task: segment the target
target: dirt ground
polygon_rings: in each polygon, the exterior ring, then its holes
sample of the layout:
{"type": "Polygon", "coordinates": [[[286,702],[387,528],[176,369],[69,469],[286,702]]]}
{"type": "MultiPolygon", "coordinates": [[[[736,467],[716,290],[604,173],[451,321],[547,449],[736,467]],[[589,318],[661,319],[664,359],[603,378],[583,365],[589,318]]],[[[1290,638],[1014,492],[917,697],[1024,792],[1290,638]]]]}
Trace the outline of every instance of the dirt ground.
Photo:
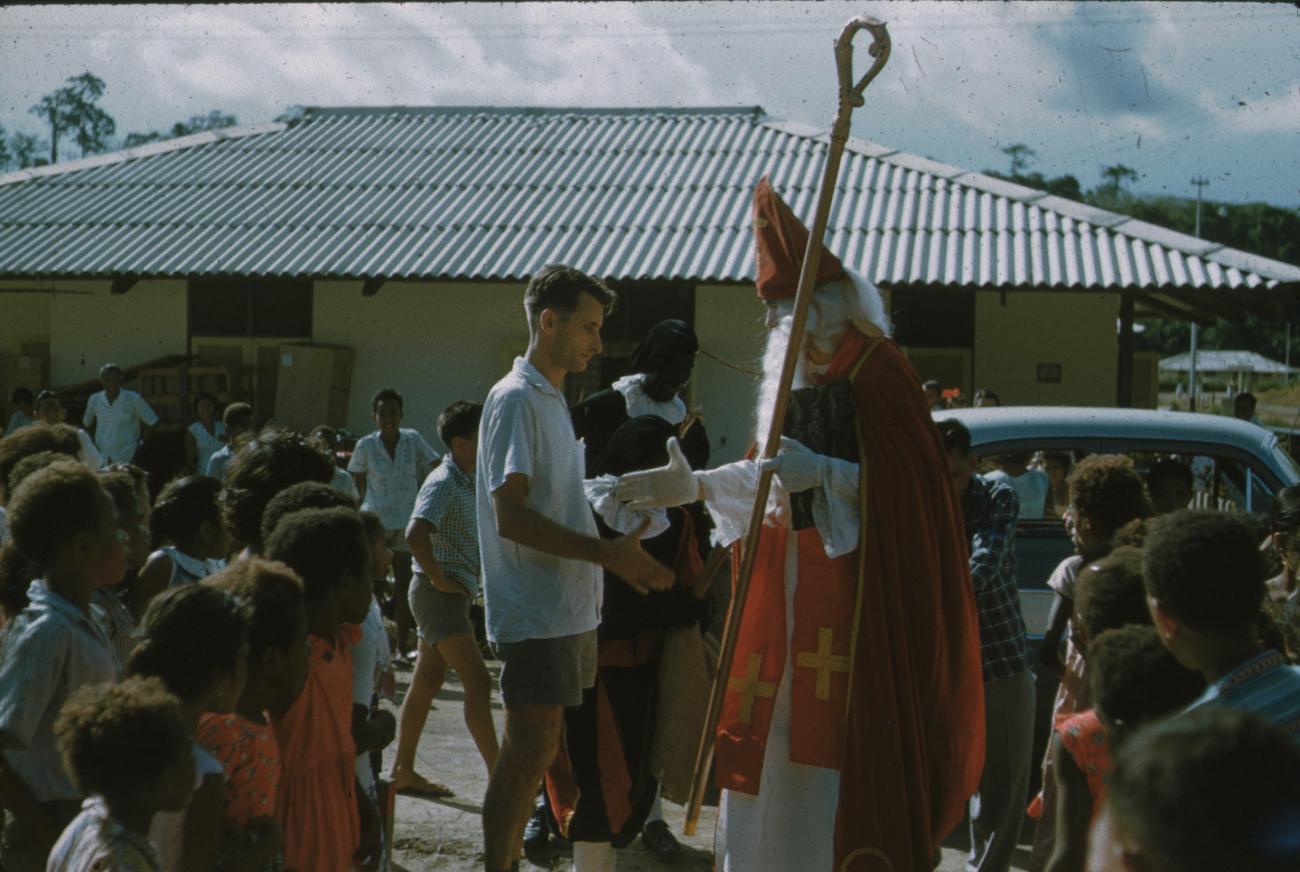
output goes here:
{"type": "MultiPolygon", "coordinates": [[[[429,779],[448,785],[457,794],[452,799],[432,800],[401,796],[396,799],[393,862],[394,872],[434,870],[469,872],[482,869],[481,803],[488,778],[461,718],[463,695],[455,674],[449,671],[447,681],[436,700],[417,749],[417,769],[429,779]]],[[[713,868],[712,839],[717,817],[716,808],[704,808],[696,836],[688,839],[682,835],[684,808],[665,801],[664,812],[668,824],[683,846],[682,855],[672,863],[664,863],[643,848],[639,840],[618,855],[619,872],[656,872],[660,870],[707,870],[713,868]]],[[[945,848],[941,872],[958,872],[965,867],[961,827],[945,848]]],[[[558,870],[571,868],[570,858],[560,855],[542,868],[523,861],[521,869],[548,868],[558,870]]],[[[398,700],[409,682],[410,671],[397,671],[398,700]]],[[[494,690],[493,705],[500,734],[503,717],[499,695],[494,690]]],[[[384,772],[391,767],[394,751],[392,746],[384,754],[384,772]]],[[[1024,850],[1012,868],[1024,870],[1024,850]]],[[[487,663],[495,680],[499,670],[499,663],[487,663]]]]}

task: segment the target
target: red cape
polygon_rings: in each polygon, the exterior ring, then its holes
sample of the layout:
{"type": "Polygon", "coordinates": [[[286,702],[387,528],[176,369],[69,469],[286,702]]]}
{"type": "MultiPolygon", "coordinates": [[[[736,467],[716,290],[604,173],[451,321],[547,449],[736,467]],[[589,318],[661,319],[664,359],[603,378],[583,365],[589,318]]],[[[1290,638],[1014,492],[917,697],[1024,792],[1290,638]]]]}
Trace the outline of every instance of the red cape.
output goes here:
{"type": "MultiPolygon", "coordinates": [[[[898,346],[888,339],[869,340],[852,330],[839,349],[829,377],[852,380],[860,456],[860,543],[858,551],[834,560],[826,558],[816,530],[800,531],[797,540],[800,581],[794,604],[791,761],[841,770],[833,872],[877,872],[886,858],[895,870],[929,869],[936,846],[962,818],[965,802],[977,788],[983,764],[984,736],[983,691],[977,622],[960,504],[948,471],[947,458],[915,372],[898,346]]],[[[784,584],[785,530],[764,528],[719,727],[717,754],[719,786],[757,794],[775,694],[787,656],[784,584]]]]}

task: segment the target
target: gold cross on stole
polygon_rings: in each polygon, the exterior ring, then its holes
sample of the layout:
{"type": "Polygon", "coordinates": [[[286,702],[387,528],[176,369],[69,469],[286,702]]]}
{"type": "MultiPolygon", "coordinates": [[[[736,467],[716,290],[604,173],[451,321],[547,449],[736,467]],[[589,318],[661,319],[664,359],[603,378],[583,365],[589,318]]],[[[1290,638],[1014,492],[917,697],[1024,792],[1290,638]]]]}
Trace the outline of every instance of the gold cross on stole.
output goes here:
{"type": "Polygon", "coordinates": [[[805,651],[796,654],[796,666],[815,669],[817,673],[815,689],[815,698],[819,700],[829,700],[831,672],[849,672],[850,662],[848,656],[835,656],[831,654],[832,649],[833,631],[829,628],[818,628],[818,641],[816,653],[805,651]]]}
{"type": "Polygon", "coordinates": [[[743,677],[737,676],[731,677],[728,684],[728,691],[741,694],[740,721],[745,724],[751,723],[754,701],[757,696],[767,699],[775,698],[776,684],[758,681],[758,676],[762,661],[762,654],[752,653],[748,656],[746,673],[743,677]]]}

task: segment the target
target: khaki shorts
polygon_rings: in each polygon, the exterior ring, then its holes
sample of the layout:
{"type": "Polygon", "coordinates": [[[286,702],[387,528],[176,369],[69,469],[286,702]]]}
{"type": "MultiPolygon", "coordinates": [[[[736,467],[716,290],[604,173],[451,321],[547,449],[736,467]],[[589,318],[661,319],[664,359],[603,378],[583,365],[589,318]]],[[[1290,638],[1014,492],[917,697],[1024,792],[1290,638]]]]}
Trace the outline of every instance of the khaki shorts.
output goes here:
{"type": "Polygon", "coordinates": [[[473,635],[474,631],[470,616],[470,598],[468,593],[450,593],[435,588],[430,580],[421,573],[415,573],[409,591],[409,603],[419,639],[431,646],[456,635],[465,634],[473,635]]]}
{"type": "Polygon", "coordinates": [[[495,643],[493,647],[503,664],[500,677],[500,687],[505,707],[509,709],[532,705],[575,707],[581,704],[584,690],[594,685],[597,661],[597,635],[594,629],[581,634],[545,639],[531,639],[507,643],[495,643]]]}

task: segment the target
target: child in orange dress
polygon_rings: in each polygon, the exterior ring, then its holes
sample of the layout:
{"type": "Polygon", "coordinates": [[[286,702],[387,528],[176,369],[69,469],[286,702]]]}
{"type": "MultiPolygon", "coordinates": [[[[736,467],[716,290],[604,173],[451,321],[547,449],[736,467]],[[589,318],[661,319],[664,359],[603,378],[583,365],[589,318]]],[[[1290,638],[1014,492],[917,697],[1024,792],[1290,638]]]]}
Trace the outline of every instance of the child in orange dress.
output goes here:
{"type": "Polygon", "coordinates": [[[225,769],[224,804],[227,838],[223,845],[223,856],[237,850],[242,841],[237,834],[253,819],[274,817],[282,763],[270,718],[283,715],[302,690],[306,680],[308,665],[305,610],[301,580],[286,566],[254,557],[235,563],[202,582],[228,590],[250,613],[248,679],[233,712],[203,714],[196,735],[198,741],[225,769]]]}
{"type": "Polygon", "coordinates": [[[357,643],[372,599],[370,556],[361,518],[354,509],[304,509],[282,517],[265,544],[264,554],[287,565],[303,578],[309,661],[306,684],[287,710],[272,720],[283,764],[275,812],[285,832],[284,859],[287,868],[317,872],[348,872],[356,864],[377,862],[378,822],[361,796],[355,777],[356,744],[352,732],[352,646],[357,643]]]}

